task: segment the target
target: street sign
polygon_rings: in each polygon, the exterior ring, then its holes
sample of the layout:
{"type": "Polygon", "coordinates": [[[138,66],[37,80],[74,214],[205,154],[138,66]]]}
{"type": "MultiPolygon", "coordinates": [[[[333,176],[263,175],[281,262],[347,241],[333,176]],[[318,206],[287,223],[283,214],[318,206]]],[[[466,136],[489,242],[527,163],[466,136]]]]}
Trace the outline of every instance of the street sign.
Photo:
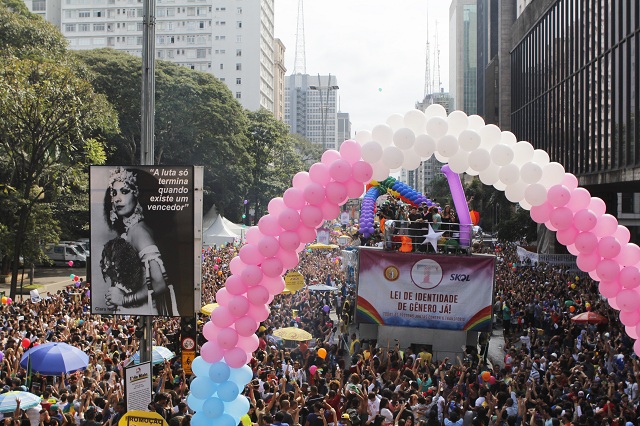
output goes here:
{"type": "Polygon", "coordinates": [[[191,367],[192,363],[196,356],[195,351],[191,351],[183,350],[182,353],[182,366],[184,371],[186,375],[190,375],[193,374],[191,367]]]}
{"type": "Polygon", "coordinates": [[[118,426],[168,426],[168,423],[166,421],[159,413],[139,410],[132,410],[134,411],[129,411],[118,421],[118,426]]]}

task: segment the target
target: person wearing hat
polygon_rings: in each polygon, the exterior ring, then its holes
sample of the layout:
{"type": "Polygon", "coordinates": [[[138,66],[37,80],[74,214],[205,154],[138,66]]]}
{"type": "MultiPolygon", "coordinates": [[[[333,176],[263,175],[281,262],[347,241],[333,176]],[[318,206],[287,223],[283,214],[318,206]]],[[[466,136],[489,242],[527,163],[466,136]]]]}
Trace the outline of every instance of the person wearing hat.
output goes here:
{"type": "Polygon", "coordinates": [[[352,426],[352,421],[351,423],[350,415],[346,413],[342,414],[340,419],[338,423],[338,426],[352,426]]]}

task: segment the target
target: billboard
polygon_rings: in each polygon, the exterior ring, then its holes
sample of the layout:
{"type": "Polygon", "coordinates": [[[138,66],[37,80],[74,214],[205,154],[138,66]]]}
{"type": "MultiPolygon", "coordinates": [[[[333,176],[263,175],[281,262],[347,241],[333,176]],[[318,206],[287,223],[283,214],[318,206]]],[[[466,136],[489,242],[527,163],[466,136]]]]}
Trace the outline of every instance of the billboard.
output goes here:
{"type": "Polygon", "coordinates": [[[361,248],[360,255],[359,279],[356,316],[358,322],[382,325],[469,331],[490,331],[492,319],[492,300],[495,266],[495,258],[491,256],[457,256],[402,253],[361,248]]]}
{"type": "Polygon", "coordinates": [[[91,285],[91,314],[153,315],[158,316],[194,316],[195,257],[194,240],[194,168],[190,166],[90,166],[91,285]]]}

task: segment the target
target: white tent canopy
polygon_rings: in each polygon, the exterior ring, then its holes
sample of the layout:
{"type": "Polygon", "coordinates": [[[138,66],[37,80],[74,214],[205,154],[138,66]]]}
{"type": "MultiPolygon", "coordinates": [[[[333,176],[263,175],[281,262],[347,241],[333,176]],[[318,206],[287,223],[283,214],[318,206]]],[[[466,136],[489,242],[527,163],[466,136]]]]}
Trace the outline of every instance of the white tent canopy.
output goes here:
{"type": "Polygon", "coordinates": [[[218,214],[218,213],[214,205],[203,217],[203,246],[209,246],[233,243],[241,238],[242,230],[242,225],[237,225],[218,214]]]}

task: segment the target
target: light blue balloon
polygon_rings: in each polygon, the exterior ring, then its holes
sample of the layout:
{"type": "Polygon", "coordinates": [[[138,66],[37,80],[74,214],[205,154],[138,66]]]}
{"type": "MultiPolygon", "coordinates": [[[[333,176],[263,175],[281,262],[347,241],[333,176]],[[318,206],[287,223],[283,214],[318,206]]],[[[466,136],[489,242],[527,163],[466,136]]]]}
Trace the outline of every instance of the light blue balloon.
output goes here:
{"type": "Polygon", "coordinates": [[[236,399],[239,393],[238,387],[235,383],[230,381],[222,382],[218,387],[217,392],[218,397],[225,402],[230,402],[236,399]]]}
{"type": "Polygon", "coordinates": [[[218,362],[211,364],[208,374],[211,380],[216,383],[220,383],[224,382],[228,380],[230,375],[230,367],[226,363],[222,362],[218,362]]]}
{"type": "Polygon", "coordinates": [[[228,380],[233,382],[237,384],[239,388],[244,388],[244,386],[252,380],[253,376],[253,371],[249,365],[245,365],[239,368],[230,368],[230,375],[228,380]]]}
{"type": "Polygon", "coordinates": [[[191,383],[190,388],[191,392],[196,398],[200,399],[205,400],[213,395],[216,391],[216,384],[207,376],[200,377],[196,377],[191,383]]]}
{"type": "Polygon", "coordinates": [[[201,411],[199,411],[194,414],[191,419],[191,426],[211,426],[212,424],[211,419],[210,419],[201,411]]]}
{"type": "Polygon", "coordinates": [[[230,402],[225,402],[225,412],[229,414],[235,418],[239,418],[248,413],[250,406],[249,401],[246,396],[242,395],[238,395],[236,399],[230,402]]]}
{"type": "Polygon", "coordinates": [[[215,426],[237,426],[238,422],[233,417],[226,413],[225,413],[215,420],[215,426]]]}
{"type": "Polygon", "coordinates": [[[209,368],[213,364],[206,362],[200,355],[193,360],[191,368],[192,368],[193,373],[197,376],[208,376],[209,372],[209,368]]]}
{"type": "Polygon", "coordinates": [[[220,417],[225,411],[225,407],[224,403],[220,398],[216,397],[211,397],[204,401],[202,411],[208,418],[214,419],[220,417]]]}
{"type": "Polygon", "coordinates": [[[187,403],[190,409],[196,412],[201,411],[204,400],[202,399],[196,398],[193,394],[189,394],[187,398],[187,403]]]}

